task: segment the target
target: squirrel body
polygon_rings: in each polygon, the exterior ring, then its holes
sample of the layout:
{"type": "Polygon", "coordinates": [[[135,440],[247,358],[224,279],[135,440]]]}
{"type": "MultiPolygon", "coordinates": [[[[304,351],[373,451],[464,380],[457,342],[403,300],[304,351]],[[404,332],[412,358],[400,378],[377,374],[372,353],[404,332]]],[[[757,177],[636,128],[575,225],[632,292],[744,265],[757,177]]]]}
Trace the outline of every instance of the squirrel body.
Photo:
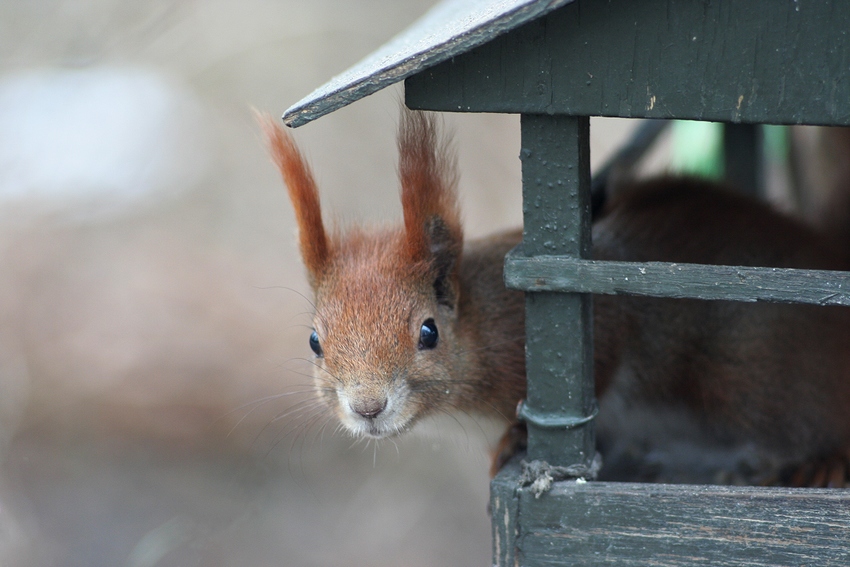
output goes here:
{"type": "MultiPolygon", "coordinates": [[[[447,412],[494,415],[514,423],[516,404],[525,396],[524,295],[503,286],[504,255],[522,240],[518,230],[464,243],[455,196],[456,171],[429,115],[404,112],[399,136],[400,170],[404,225],[378,230],[353,229],[343,233],[325,231],[313,177],[288,134],[269,120],[264,125],[274,159],[281,170],[295,208],[301,249],[317,306],[311,343],[316,356],[316,390],[351,434],[385,438],[407,430],[423,418],[447,412]]],[[[594,295],[594,356],[597,396],[616,391],[621,398],[652,407],[682,409],[709,434],[777,451],[792,461],[846,448],[850,439],[850,308],[594,295]]],[[[825,269],[844,269],[843,261],[816,232],[760,203],[697,180],[671,178],[634,184],[609,201],[593,226],[593,258],[604,260],[649,261],[825,269]]]]}
{"type": "MultiPolygon", "coordinates": [[[[751,443],[790,462],[848,448],[850,433],[850,307],[680,299],[662,299],[634,296],[594,296],[595,369],[598,394],[610,388],[626,399],[686,411],[713,436],[737,443],[751,443]]],[[[634,185],[613,201],[593,227],[594,257],[601,260],[656,261],[741,266],[845,270],[843,256],[829,246],[828,240],[805,225],[753,199],[727,191],[703,180],[670,178],[634,185]]]]}

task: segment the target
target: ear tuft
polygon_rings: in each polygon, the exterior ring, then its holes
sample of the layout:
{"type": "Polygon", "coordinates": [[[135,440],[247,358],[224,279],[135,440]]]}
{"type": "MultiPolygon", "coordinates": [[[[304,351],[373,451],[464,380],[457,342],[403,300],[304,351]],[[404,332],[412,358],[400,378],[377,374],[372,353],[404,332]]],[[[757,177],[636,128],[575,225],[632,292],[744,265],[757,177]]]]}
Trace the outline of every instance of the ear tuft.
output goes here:
{"type": "Polygon", "coordinates": [[[257,112],[255,116],[264,132],[271,156],[281,173],[294,208],[299,231],[300,250],[312,284],[315,289],[328,262],[330,254],[329,242],[322,220],[318,191],[311,171],[291,137],[271,116],[257,112]]]}
{"type": "Polygon", "coordinates": [[[436,124],[432,115],[402,108],[398,140],[402,206],[404,215],[406,252],[411,261],[429,261],[435,268],[440,287],[452,287],[448,282],[451,271],[460,259],[463,236],[459,216],[456,193],[457,177],[455,159],[446,140],[439,140],[436,124]]]}

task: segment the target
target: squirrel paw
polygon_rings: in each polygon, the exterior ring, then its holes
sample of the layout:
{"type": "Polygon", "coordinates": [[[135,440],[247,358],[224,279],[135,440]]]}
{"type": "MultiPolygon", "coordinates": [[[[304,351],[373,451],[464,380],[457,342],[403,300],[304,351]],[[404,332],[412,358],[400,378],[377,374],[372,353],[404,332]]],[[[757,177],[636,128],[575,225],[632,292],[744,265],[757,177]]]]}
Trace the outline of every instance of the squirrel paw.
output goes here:
{"type": "Polygon", "coordinates": [[[527,450],[527,429],[524,422],[516,422],[511,424],[501,438],[493,454],[490,470],[490,475],[492,479],[512,457],[527,450]]]}

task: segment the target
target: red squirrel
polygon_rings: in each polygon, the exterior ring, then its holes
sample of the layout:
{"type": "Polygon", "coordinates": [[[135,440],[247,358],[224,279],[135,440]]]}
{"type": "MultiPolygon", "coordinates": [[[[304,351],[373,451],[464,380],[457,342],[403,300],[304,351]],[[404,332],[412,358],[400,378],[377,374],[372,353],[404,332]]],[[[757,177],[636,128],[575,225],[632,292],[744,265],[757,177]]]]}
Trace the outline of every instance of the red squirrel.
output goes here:
{"type": "MultiPolygon", "coordinates": [[[[270,118],[262,121],[273,159],[282,174],[295,210],[301,252],[315,299],[314,329],[308,340],[315,355],[315,390],[351,434],[381,439],[404,432],[426,417],[451,411],[496,416],[514,424],[516,408],[525,393],[523,293],[504,288],[502,271],[505,254],[522,240],[518,230],[464,243],[457,201],[455,162],[429,114],[403,111],[398,138],[403,224],[377,229],[326,230],[322,219],[318,191],[311,172],[290,136],[270,118]]],[[[675,407],[686,413],[709,434],[780,453],[787,462],[806,462],[850,447],[850,311],[846,308],[594,295],[594,354],[597,397],[615,390],[622,398],[653,407],[675,407]]],[[[593,257],[597,259],[833,269],[844,269],[843,262],[814,231],[756,201],[724,191],[704,180],[663,179],[631,185],[607,203],[593,226],[593,257]]],[[[834,485],[842,473],[829,472],[834,485]]],[[[806,476],[799,484],[819,483],[806,476]]]]}

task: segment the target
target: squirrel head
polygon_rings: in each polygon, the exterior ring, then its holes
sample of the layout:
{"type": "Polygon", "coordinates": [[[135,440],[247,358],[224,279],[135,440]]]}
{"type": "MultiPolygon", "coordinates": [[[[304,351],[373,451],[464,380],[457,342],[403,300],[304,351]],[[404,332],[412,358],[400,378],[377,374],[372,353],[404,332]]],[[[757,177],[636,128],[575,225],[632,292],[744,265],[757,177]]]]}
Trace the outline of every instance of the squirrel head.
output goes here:
{"type": "Polygon", "coordinates": [[[328,233],[323,223],[317,188],[312,173],[289,135],[271,119],[261,119],[274,161],[281,172],[295,210],[299,233],[300,249],[315,296],[316,310],[310,344],[316,356],[316,389],[352,434],[381,438],[409,429],[415,422],[461,395],[451,377],[457,376],[458,349],[456,327],[460,288],[457,274],[464,242],[456,197],[456,166],[446,141],[440,139],[433,116],[419,112],[403,111],[398,135],[399,171],[404,222],[399,226],[370,230],[358,228],[328,233]]]}

